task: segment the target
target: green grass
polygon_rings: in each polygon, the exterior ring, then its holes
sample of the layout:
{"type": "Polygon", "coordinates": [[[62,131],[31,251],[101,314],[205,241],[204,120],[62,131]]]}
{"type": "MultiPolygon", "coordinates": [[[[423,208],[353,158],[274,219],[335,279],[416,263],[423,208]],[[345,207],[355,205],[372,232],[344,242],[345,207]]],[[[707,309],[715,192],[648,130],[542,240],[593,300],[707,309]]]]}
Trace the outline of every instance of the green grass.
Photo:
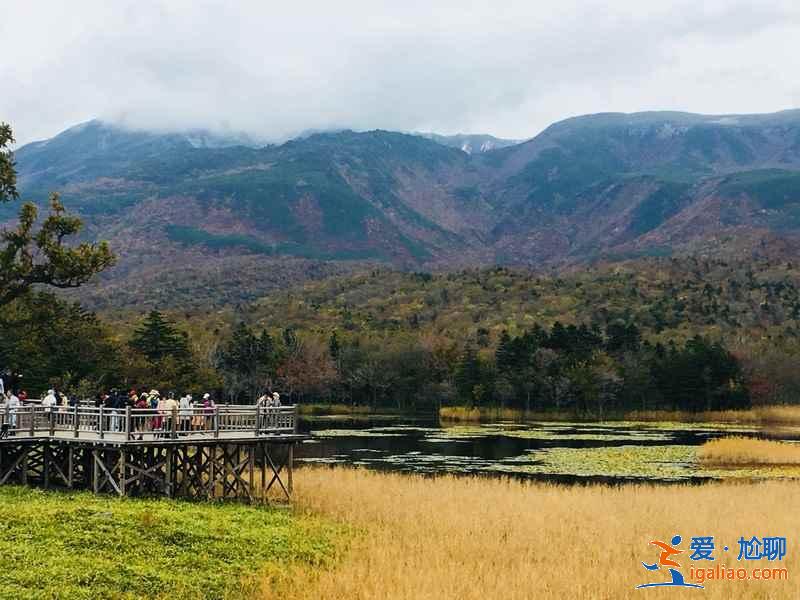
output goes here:
{"type": "Polygon", "coordinates": [[[63,493],[8,486],[0,488],[0,598],[68,598],[72,599],[129,598],[214,598],[227,599],[248,597],[253,593],[256,579],[252,575],[291,564],[322,565],[334,559],[338,542],[345,534],[343,527],[306,516],[296,516],[288,509],[161,500],[122,499],[94,496],[88,493],[63,493]]]}

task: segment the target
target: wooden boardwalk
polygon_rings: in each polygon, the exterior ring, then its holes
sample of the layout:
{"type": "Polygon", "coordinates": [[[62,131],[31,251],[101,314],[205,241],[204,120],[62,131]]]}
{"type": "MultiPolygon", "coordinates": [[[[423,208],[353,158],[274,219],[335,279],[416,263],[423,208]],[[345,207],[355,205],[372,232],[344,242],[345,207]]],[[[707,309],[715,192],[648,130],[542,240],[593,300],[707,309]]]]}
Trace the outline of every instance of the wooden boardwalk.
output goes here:
{"type": "Polygon", "coordinates": [[[265,501],[273,488],[280,490],[287,499],[291,498],[294,445],[310,437],[297,434],[297,411],[295,406],[275,407],[225,406],[208,409],[177,409],[169,413],[148,409],[109,409],[80,406],[47,408],[39,406],[0,407],[0,421],[3,425],[0,441],[0,484],[10,483],[91,490],[96,493],[112,493],[124,496],[149,495],[208,499],[225,498],[265,501]]]}

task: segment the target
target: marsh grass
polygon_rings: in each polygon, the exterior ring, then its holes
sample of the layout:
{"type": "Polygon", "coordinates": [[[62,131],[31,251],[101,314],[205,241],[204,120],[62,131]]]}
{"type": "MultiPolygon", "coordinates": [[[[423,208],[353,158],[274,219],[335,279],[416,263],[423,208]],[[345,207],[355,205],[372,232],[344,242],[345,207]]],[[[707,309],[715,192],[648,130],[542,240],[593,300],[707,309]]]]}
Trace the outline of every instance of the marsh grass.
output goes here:
{"type": "MultiPolygon", "coordinates": [[[[699,486],[558,486],[507,479],[444,476],[435,478],[370,472],[363,470],[313,467],[297,470],[296,510],[348,523],[360,532],[346,553],[330,568],[318,569],[299,566],[290,573],[264,575],[260,594],[263,599],[356,600],[365,599],[426,600],[545,599],[675,597],[674,591],[634,590],[636,584],[667,579],[663,574],[644,571],[640,561],[658,558],[649,542],[681,533],[685,540],[681,547],[687,551],[691,536],[714,535],[720,548],[719,565],[757,567],[778,566],[789,568],[789,581],[711,581],[696,595],[714,599],[747,598],[798,598],[798,587],[793,578],[800,561],[794,540],[800,539],[800,523],[793,508],[800,502],[800,487],[796,483],[773,481],[756,484],[710,484],[699,486]],[[736,562],[739,537],[778,535],[789,539],[788,555],[780,564],[756,561],[745,564],[736,562]],[[722,544],[730,544],[732,552],[722,555],[722,544]]],[[[688,577],[688,553],[678,559],[688,577]]]]}
{"type": "MultiPolygon", "coordinates": [[[[377,412],[370,407],[359,405],[333,404],[298,404],[298,410],[299,414],[312,416],[321,415],[361,415],[377,412]]],[[[380,412],[391,412],[391,409],[387,409],[380,412]]]]}
{"type": "MultiPolygon", "coordinates": [[[[707,411],[696,412],[655,410],[649,411],[631,411],[626,413],[605,415],[603,420],[610,421],[620,420],[638,422],[728,423],[761,426],[800,425],[800,406],[777,405],[760,407],[745,410],[707,411]]],[[[528,421],[581,421],[574,413],[553,411],[539,412],[528,412],[516,409],[502,408],[475,408],[455,406],[440,408],[439,415],[443,421],[460,422],[482,422],[494,420],[523,422],[528,421]]],[[[586,415],[586,421],[597,421],[596,416],[586,415]]]]}
{"type": "Polygon", "coordinates": [[[152,598],[243,598],[258,588],[253,575],[269,568],[300,563],[316,569],[334,557],[338,541],[347,536],[344,529],[308,515],[293,514],[287,509],[271,509],[233,504],[192,503],[179,501],[118,499],[82,493],[58,493],[4,485],[0,489],[0,598],[129,599],[152,598]]]}
{"type": "Polygon", "coordinates": [[[501,421],[534,421],[538,420],[549,421],[570,421],[575,419],[574,414],[554,411],[550,412],[528,412],[516,409],[506,408],[483,408],[459,406],[441,407],[439,411],[440,420],[455,422],[480,422],[496,420],[501,421]]]}
{"type": "Polygon", "coordinates": [[[698,451],[698,458],[701,464],[721,467],[730,466],[735,467],[745,465],[800,465],[800,445],[796,444],[777,441],[742,437],[729,437],[712,440],[705,443],[698,451]]]}
{"type": "Polygon", "coordinates": [[[637,411],[626,413],[625,418],[632,421],[662,421],[746,424],[759,426],[784,425],[800,425],[800,406],[779,405],[760,407],[744,410],[689,412],[679,411],[637,411]]]}

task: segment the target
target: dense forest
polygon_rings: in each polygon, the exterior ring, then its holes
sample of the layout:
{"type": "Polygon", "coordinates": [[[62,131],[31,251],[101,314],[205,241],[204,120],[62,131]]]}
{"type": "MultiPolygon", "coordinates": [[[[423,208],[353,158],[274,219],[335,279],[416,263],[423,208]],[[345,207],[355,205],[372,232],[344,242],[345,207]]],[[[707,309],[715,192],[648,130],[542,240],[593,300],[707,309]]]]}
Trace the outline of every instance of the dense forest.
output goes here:
{"type": "Polygon", "coordinates": [[[51,294],[32,293],[3,308],[0,317],[0,365],[21,378],[16,383],[34,396],[51,385],[86,396],[111,387],[156,387],[162,390],[213,391],[224,401],[251,402],[264,388],[277,389],[302,402],[328,402],[421,409],[445,405],[492,406],[539,410],[552,409],[599,416],[609,412],[634,409],[708,410],[792,401],[800,389],[800,271],[791,263],[771,260],[728,262],[689,258],[638,260],[546,275],[503,268],[435,274],[375,270],[357,275],[331,278],[273,294],[251,305],[215,312],[94,315],[51,294]]]}

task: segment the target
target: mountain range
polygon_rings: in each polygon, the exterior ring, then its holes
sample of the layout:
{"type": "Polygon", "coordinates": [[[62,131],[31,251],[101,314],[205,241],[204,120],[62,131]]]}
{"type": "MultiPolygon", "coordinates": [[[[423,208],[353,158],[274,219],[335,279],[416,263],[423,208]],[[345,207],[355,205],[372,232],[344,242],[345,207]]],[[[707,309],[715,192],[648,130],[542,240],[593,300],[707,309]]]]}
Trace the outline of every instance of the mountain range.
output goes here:
{"type": "MultiPolygon", "coordinates": [[[[607,113],[576,117],[555,123],[534,138],[519,143],[483,135],[444,136],[383,131],[317,133],[281,144],[261,146],[246,136],[220,136],[209,132],[165,133],[132,130],[101,121],[91,121],[69,129],[51,139],[22,146],[15,154],[23,197],[43,201],[50,191],[60,191],[67,206],[85,218],[88,237],[108,239],[120,257],[119,265],[84,293],[95,305],[168,304],[175,294],[197,299],[198,304],[245,301],[277,287],[377,263],[415,271],[497,264],[539,268],[649,255],[760,253],[771,247],[794,255],[800,226],[800,109],[771,114],[711,116],[677,112],[607,113]]],[[[0,222],[13,219],[14,206],[0,206],[0,222]]]]}

